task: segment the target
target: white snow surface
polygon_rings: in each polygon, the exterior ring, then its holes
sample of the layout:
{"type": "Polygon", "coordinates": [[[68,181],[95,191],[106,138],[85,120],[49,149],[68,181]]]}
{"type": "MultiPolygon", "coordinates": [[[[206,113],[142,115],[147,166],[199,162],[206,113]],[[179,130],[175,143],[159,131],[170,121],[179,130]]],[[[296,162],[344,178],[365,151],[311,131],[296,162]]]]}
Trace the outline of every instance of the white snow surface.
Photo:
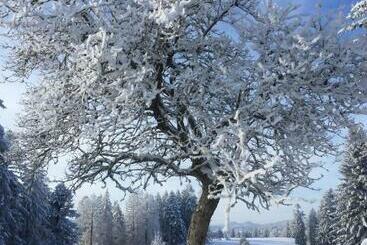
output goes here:
{"type": "Polygon", "coordinates": [[[364,239],[361,244],[362,245],[367,245],[367,239],[364,239]]]}
{"type": "MultiPolygon", "coordinates": [[[[292,238],[250,238],[246,239],[250,242],[250,245],[295,245],[294,239],[292,238]]],[[[217,239],[210,242],[209,245],[239,245],[239,239],[235,238],[234,238],[230,240],[223,240],[217,239]]]]}

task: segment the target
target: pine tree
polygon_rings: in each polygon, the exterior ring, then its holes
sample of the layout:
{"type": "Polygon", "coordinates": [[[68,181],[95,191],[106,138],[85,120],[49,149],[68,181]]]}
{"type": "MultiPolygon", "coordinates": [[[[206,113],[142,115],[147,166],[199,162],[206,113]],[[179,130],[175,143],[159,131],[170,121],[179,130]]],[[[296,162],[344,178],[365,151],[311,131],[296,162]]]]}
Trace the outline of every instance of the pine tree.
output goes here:
{"type": "Polygon", "coordinates": [[[270,237],[270,233],[269,229],[265,229],[264,232],[264,237],[270,237]]]}
{"type": "Polygon", "coordinates": [[[340,228],[345,227],[344,234],[342,230],[338,230],[339,234],[345,235],[345,245],[351,245],[360,244],[367,236],[367,139],[366,132],[361,128],[358,127],[350,131],[349,136],[348,145],[343,163],[341,168],[341,172],[343,176],[341,185],[339,187],[340,191],[343,196],[340,200],[339,208],[341,213],[339,214],[341,223],[340,228]]]}
{"type": "Polygon", "coordinates": [[[342,189],[342,183],[338,188],[336,194],[337,203],[336,212],[336,222],[334,226],[333,225],[333,229],[336,235],[336,239],[334,241],[335,245],[345,245],[347,240],[347,236],[346,235],[348,230],[346,226],[347,221],[347,217],[345,213],[347,206],[348,201],[345,197],[347,196],[343,187],[342,189]]]}
{"type": "Polygon", "coordinates": [[[77,225],[72,220],[77,217],[76,211],[73,208],[73,200],[72,192],[67,189],[65,185],[61,183],[56,186],[53,192],[50,197],[50,206],[49,223],[53,238],[52,240],[52,244],[57,245],[71,245],[75,244],[78,240],[78,232],[77,225]]]}
{"type": "Polygon", "coordinates": [[[137,194],[131,194],[127,200],[126,205],[126,210],[125,214],[126,220],[127,244],[132,245],[138,245],[145,244],[145,226],[144,224],[146,213],[142,204],[142,196],[137,194]]]}
{"type": "Polygon", "coordinates": [[[318,219],[316,211],[313,209],[312,208],[309,214],[308,223],[308,235],[309,245],[318,245],[317,240],[318,223],[318,219]]]}
{"type": "Polygon", "coordinates": [[[320,205],[319,216],[319,220],[318,239],[319,245],[333,245],[336,238],[336,233],[334,229],[334,225],[336,224],[336,198],[334,193],[332,189],[330,189],[324,196],[322,200],[320,205]]]}
{"type": "Polygon", "coordinates": [[[16,177],[8,168],[4,163],[0,163],[0,229],[0,244],[7,244],[11,245],[26,244],[20,235],[22,231],[24,222],[23,218],[25,214],[22,204],[19,200],[23,192],[23,189],[21,185],[18,181],[16,177]]]}
{"type": "Polygon", "coordinates": [[[84,196],[80,202],[79,202],[77,211],[79,215],[77,219],[78,226],[80,230],[80,234],[81,234],[79,243],[82,245],[88,245],[93,244],[93,239],[95,230],[94,229],[94,205],[93,200],[96,199],[92,197],[90,198],[86,196],[85,197],[84,196]]]}
{"type": "MultiPolygon", "coordinates": [[[[13,167],[18,166],[17,173],[21,179],[12,172],[9,168],[9,161],[11,153],[7,153],[6,160],[4,156],[5,151],[8,151],[10,143],[8,139],[6,139],[4,131],[0,124],[0,244],[13,245],[34,245],[51,244],[51,236],[49,230],[47,215],[49,206],[48,198],[49,190],[46,184],[46,180],[44,170],[32,171],[27,167],[28,161],[23,160],[18,162],[10,162],[13,167]]],[[[14,140],[10,144],[16,145],[14,140]]]]}
{"type": "Polygon", "coordinates": [[[104,206],[104,197],[103,195],[93,196],[93,220],[92,218],[93,224],[93,244],[104,244],[105,236],[105,219],[104,217],[105,213],[104,206]]]}
{"type": "Polygon", "coordinates": [[[164,221],[169,228],[166,232],[166,237],[163,237],[164,241],[169,245],[175,245],[183,243],[185,240],[185,229],[181,214],[179,207],[179,204],[175,193],[171,192],[168,197],[168,198],[165,203],[163,215],[164,221]]]}
{"type": "Polygon", "coordinates": [[[118,203],[119,202],[114,202],[112,209],[113,219],[113,230],[112,228],[113,244],[111,245],[125,245],[126,235],[124,216],[118,203]]]}
{"type": "Polygon", "coordinates": [[[150,245],[150,244],[154,238],[155,234],[161,233],[160,232],[159,210],[159,205],[155,200],[153,196],[148,194],[144,194],[143,202],[142,203],[145,215],[144,216],[144,224],[143,222],[144,230],[144,244],[142,245],[150,245]]]}
{"type": "Polygon", "coordinates": [[[49,213],[50,207],[48,200],[50,193],[50,191],[46,183],[46,175],[43,170],[39,170],[35,171],[31,169],[23,169],[23,173],[22,180],[25,190],[25,195],[23,200],[25,209],[27,213],[25,217],[25,224],[23,232],[24,232],[23,236],[29,245],[38,245],[45,244],[51,239],[52,239],[49,227],[50,227],[49,221],[47,218],[49,213]]]}
{"type": "Polygon", "coordinates": [[[293,237],[292,232],[290,225],[290,222],[287,222],[285,230],[285,237],[290,237],[288,238],[293,237]]]}
{"type": "Polygon", "coordinates": [[[167,205],[168,199],[169,196],[167,190],[162,197],[159,194],[157,197],[157,201],[160,202],[159,213],[160,227],[161,235],[164,241],[167,241],[168,234],[169,232],[168,221],[166,220],[165,209],[167,205]]]}
{"type": "Polygon", "coordinates": [[[306,245],[307,242],[305,229],[304,218],[304,214],[302,210],[301,209],[300,205],[297,204],[295,208],[294,214],[294,218],[292,226],[293,232],[293,236],[295,240],[296,245],[306,245]]]}
{"type": "Polygon", "coordinates": [[[260,237],[260,233],[258,228],[255,228],[253,234],[252,238],[253,237],[256,238],[260,237]]]}
{"type": "Polygon", "coordinates": [[[110,192],[106,191],[102,198],[99,213],[98,211],[99,216],[97,217],[99,230],[98,229],[100,239],[100,243],[98,244],[112,244],[113,242],[112,232],[113,228],[113,222],[112,205],[110,200],[109,193],[110,192]]]}
{"type": "Polygon", "coordinates": [[[185,189],[182,191],[181,196],[181,213],[185,228],[186,232],[188,231],[193,213],[194,213],[197,203],[197,198],[195,194],[194,190],[191,185],[187,185],[185,189]]]}
{"type": "Polygon", "coordinates": [[[24,225],[24,217],[26,214],[22,202],[20,201],[22,196],[24,195],[24,190],[22,186],[13,172],[9,170],[8,166],[3,157],[3,153],[8,150],[8,143],[5,138],[5,134],[3,129],[0,124],[0,244],[13,245],[19,245],[26,244],[21,236],[24,225]]]}
{"type": "Polygon", "coordinates": [[[3,127],[2,126],[1,124],[0,126],[0,157],[2,158],[1,154],[2,155],[5,151],[7,151],[9,147],[9,143],[5,136],[5,132],[3,127]]]}

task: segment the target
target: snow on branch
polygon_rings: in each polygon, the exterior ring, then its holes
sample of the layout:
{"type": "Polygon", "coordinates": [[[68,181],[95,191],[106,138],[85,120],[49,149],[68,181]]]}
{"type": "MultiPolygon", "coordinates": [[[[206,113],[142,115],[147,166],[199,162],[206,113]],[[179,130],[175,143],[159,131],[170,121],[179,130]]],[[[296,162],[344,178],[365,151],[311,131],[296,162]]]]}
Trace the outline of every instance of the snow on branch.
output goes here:
{"type": "Polygon", "coordinates": [[[298,186],[310,187],[314,180],[310,175],[312,169],[321,165],[313,161],[314,157],[337,152],[331,138],[343,128],[353,125],[352,115],[362,112],[365,101],[366,88],[361,85],[367,75],[364,66],[367,56],[339,36],[334,25],[317,16],[306,20],[294,13],[294,8],[281,8],[261,1],[239,0],[198,1],[188,0],[131,0],[121,1],[101,0],[47,1],[7,0],[0,3],[1,24],[9,30],[9,37],[14,39],[12,56],[7,65],[13,72],[13,79],[23,79],[37,70],[42,78],[28,90],[24,104],[25,110],[20,123],[22,130],[19,143],[31,160],[44,165],[59,160],[60,156],[69,156],[70,178],[78,182],[112,179],[122,189],[131,191],[145,186],[151,181],[162,183],[169,177],[195,177],[203,184],[210,187],[210,196],[215,199],[229,194],[236,200],[244,201],[250,208],[268,207],[271,199],[281,199],[298,186]]]}

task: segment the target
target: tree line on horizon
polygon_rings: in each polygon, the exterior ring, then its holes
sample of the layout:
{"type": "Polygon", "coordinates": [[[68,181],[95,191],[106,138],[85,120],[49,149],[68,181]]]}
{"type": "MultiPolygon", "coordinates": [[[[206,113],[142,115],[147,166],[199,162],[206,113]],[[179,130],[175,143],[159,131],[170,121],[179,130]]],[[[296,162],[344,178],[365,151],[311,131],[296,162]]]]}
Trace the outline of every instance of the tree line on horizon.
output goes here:
{"type": "Polygon", "coordinates": [[[191,185],[187,185],[182,191],[159,194],[155,196],[145,193],[130,194],[126,202],[124,213],[117,202],[112,204],[108,192],[99,196],[93,195],[84,197],[78,204],[78,209],[74,210],[73,197],[73,192],[62,183],[58,184],[53,188],[48,187],[49,182],[44,171],[28,168],[17,143],[12,139],[12,132],[5,132],[0,124],[0,245],[91,245],[95,244],[106,245],[174,245],[186,243],[186,237],[192,214],[196,208],[197,198],[191,185]],[[8,151],[11,145],[12,151],[8,151]]]}
{"type": "Polygon", "coordinates": [[[130,194],[126,201],[124,212],[118,202],[111,203],[108,191],[103,195],[95,196],[97,195],[86,196],[79,202],[77,223],[81,230],[79,244],[82,245],[91,245],[95,244],[108,245],[173,245],[186,244],[186,238],[192,214],[196,208],[197,200],[193,188],[189,184],[184,190],[175,192],[165,192],[162,196],[158,194],[154,196],[150,194],[144,193],[130,194]]]}

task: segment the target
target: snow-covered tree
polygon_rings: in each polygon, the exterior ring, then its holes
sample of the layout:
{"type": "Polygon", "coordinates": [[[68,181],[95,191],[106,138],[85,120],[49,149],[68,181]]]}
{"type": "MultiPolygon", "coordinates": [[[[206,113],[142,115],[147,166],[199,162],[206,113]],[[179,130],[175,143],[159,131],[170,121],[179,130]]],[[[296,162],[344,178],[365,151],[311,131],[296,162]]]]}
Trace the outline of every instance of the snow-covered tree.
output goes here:
{"type": "Polygon", "coordinates": [[[25,190],[25,195],[23,199],[23,205],[27,213],[25,217],[25,223],[23,231],[23,236],[26,240],[27,244],[32,245],[40,245],[47,244],[52,238],[48,216],[50,209],[49,199],[50,191],[46,183],[47,181],[46,175],[44,171],[37,170],[36,172],[31,169],[23,170],[21,179],[25,190]]]}
{"type": "Polygon", "coordinates": [[[120,206],[118,202],[114,202],[112,209],[113,219],[113,227],[112,231],[113,241],[112,245],[125,245],[126,243],[126,236],[125,223],[124,216],[121,210],[120,206]]]}
{"type": "Polygon", "coordinates": [[[142,209],[146,210],[145,211],[144,220],[144,244],[142,245],[150,245],[150,244],[153,240],[156,234],[160,233],[160,224],[159,207],[158,203],[155,202],[155,197],[149,194],[144,194],[142,205],[142,209]]]}
{"type": "Polygon", "coordinates": [[[289,221],[288,221],[285,228],[284,235],[286,237],[290,237],[288,238],[293,237],[292,235],[292,231],[291,226],[289,221]]]}
{"type": "Polygon", "coordinates": [[[331,189],[327,191],[327,192],[323,197],[321,201],[319,213],[319,220],[318,237],[317,235],[318,243],[320,245],[334,245],[334,241],[336,240],[336,232],[334,228],[337,222],[336,205],[336,198],[333,190],[331,189]]]}
{"type": "Polygon", "coordinates": [[[167,237],[166,233],[170,231],[169,230],[168,223],[166,222],[164,213],[165,211],[165,206],[167,205],[167,201],[169,196],[167,190],[162,197],[159,195],[158,194],[156,199],[159,204],[159,215],[160,227],[161,235],[163,239],[167,237]]]}
{"type": "Polygon", "coordinates": [[[307,241],[306,234],[306,230],[304,220],[304,214],[299,204],[297,204],[294,211],[294,218],[292,224],[292,233],[293,237],[295,240],[296,245],[306,245],[307,241]]]}
{"type": "Polygon", "coordinates": [[[88,245],[93,244],[93,243],[95,236],[95,224],[94,220],[95,216],[95,203],[94,203],[97,197],[96,196],[93,196],[89,197],[85,197],[79,202],[77,211],[79,216],[77,220],[78,226],[80,230],[80,239],[79,243],[82,245],[88,245]]]}
{"type": "Polygon", "coordinates": [[[253,233],[252,237],[256,238],[260,237],[260,232],[258,228],[255,228],[253,232],[253,233]]]}
{"type": "Polygon", "coordinates": [[[99,196],[94,196],[93,201],[93,244],[103,244],[103,243],[106,238],[106,221],[104,216],[106,212],[105,205],[105,195],[97,195],[99,196]]]}
{"type": "Polygon", "coordinates": [[[127,244],[137,245],[140,244],[144,244],[144,225],[145,211],[147,211],[143,209],[142,202],[142,196],[137,194],[131,194],[126,201],[125,212],[126,227],[127,239],[126,238],[127,244]]]}
{"type": "MultiPolygon", "coordinates": [[[[50,244],[51,238],[49,231],[47,215],[48,209],[48,198],[49,190],[45,183],[45,174],[41,171],[32,172],[20,162],[9,162],[8,151],[11,140],[5,134],[3,127],[0,124],[0,244],[11,245],[36,245],[50,244]],[[12,170],[14,166],[21,167],[17,169],[17,176],[12,170]]],[[[0,99],[0,108],[4,107],[0,99]]],[[[15,148],[17,142],[11,142],[15,148]]]]}
{"type": "Polygon", "coordinates": [[[336,197],[337,203],[336,208],[336,212],[335,217],[336,215],[336,222],[333,227],[333,229],[336,235],[336,237],[334,241],[335,245],[345,245],[346,243],[346,235],[348,228],[346,225],[347,221],[346,220],[345,211],[348,203],[347,196],[344,189],[340,184],[336,192],[336,197]]]}
{"type": "MultiPolygon", "coordinates": [[[[5,161],[3,156],[4,152],[8,149],[8,142],[5,138],[5,134],[2,126],[0,124],[0,245],[25,245],[26,243],[21,235],[24,224],[24,217],[26,214],[21,200],[24,190],[21,184],[13,172],[9,170],[8,165],[5,161]]],[[[1,108],[1,102],[0,105],[1,108]]]]}
{"type": "Polygon", "coordinates": [[[3,127],[0,124],[0,151],[1,157],[4,152],[8,150],[9,145],[8,141],[5,136],[5,132],[3,127]]]}
{"type": "Polygon", "coordinates": [[[75,244],[78,240],[78,231],[76,223],[73,221],[77,216],[76,212],[74,209],[72,192],[68,189],[67,189],[65,185],[61,183],[56,186],[55,189],[50,196],[49,205],[50,203],[50,209],[48,217],[50,230],[52,233],[52,239],[50,244],[59,245],[71,245],[75,244]]]}
{"type": "Polygon", "coordinates": [[[1,24],[9,28],[9,38],[13,38],[11,57],[8,66],[14,73],[12,79],[23,79],[36,70],[43,77],[28,90],[25,102],[25,114],[19,124],[23,127],[22,144],[28,149],[24,152],[38,164],[48,164],[64,153],[69,153],[70,178],[75,181],[77,186],[84,182],[111,179],[123,190],[134,190],[153,182],[164,183],[170,177],[193,177],[202,185],[202,194],[192,220],[188,237],[188,244],[204,244],[209,223],[221,196],[230,194],[253,209],[268,208],[272,199],[280,200],[297,186],[309,186],[313,181],[309,174],[318,165],[310,160],[313,155],[324,155],[335,150],[330,136],[351,124],[350,114],[359,113],[367,92],[359,85],[366,72],[363,66],[366,57],[351,46],[344,45],[345,39],[340,37],[323,21],[313,23],[294,16],[292,7],[282,8],[256,0],[219,0],[207,1],[185,0],[72,0],[52,1],[2,0],[0,6],[1,24]]]}
{"type": "Polygon", "coordinates": [[[99,239],[98,240],[98,244],[112,244],[113,242],[113,232],[112,234],[113,226],[113,219],[112,206],[108,191],[106,191],[102,198],[102,202],[101,205],[97,208],[100,209],[96,212],[97,216],[96,218],[98,225],[98,231],[97,229],[99,239]]]}
{"type": "Polygon", "coordinates": [[[163,217],[165,224],[168,228],[168,230],[165,230],[163,234],[163,239],[167,244],[168,245],[173,245],[180,244],[184,243],[185,239],[185,228],[181,213],[177,196],[174,192],[171,192],[165,202],[163,210],[163,217]]]}
{"type": "Polygon", "coordinates": [[[184,222],[185,230],[187,232],[189,228],[192,216],[195,210],[197,203],[197,198],[195,194],[194,190],[191,185],[187,185],[185,189],[180,193],[181,214],[183,222],[184,222]]]}
{"type": "Polygon", "coordinates": [[[308,217],[308,237],[309,245],[318,245],[317,237],[318,233],[318,216],[315,210],[313,209],[311,209],[311,210],[308,217]]]}
{"type": "Polygon", "coordinates": [[[339,188],[340,192],[343,196],[339,199],[340,203],[339,214],[340,223],[339,227],[344,229],[338,233],[344,233],[345,237],[344,244],[349,245],[360,244],[367,236],[367,137],[365,132],[361,127],[357,127],[349,132],[349,136],[348,145],[343,163],[341,168],[342,178],[342,182],[339,188]]]}

